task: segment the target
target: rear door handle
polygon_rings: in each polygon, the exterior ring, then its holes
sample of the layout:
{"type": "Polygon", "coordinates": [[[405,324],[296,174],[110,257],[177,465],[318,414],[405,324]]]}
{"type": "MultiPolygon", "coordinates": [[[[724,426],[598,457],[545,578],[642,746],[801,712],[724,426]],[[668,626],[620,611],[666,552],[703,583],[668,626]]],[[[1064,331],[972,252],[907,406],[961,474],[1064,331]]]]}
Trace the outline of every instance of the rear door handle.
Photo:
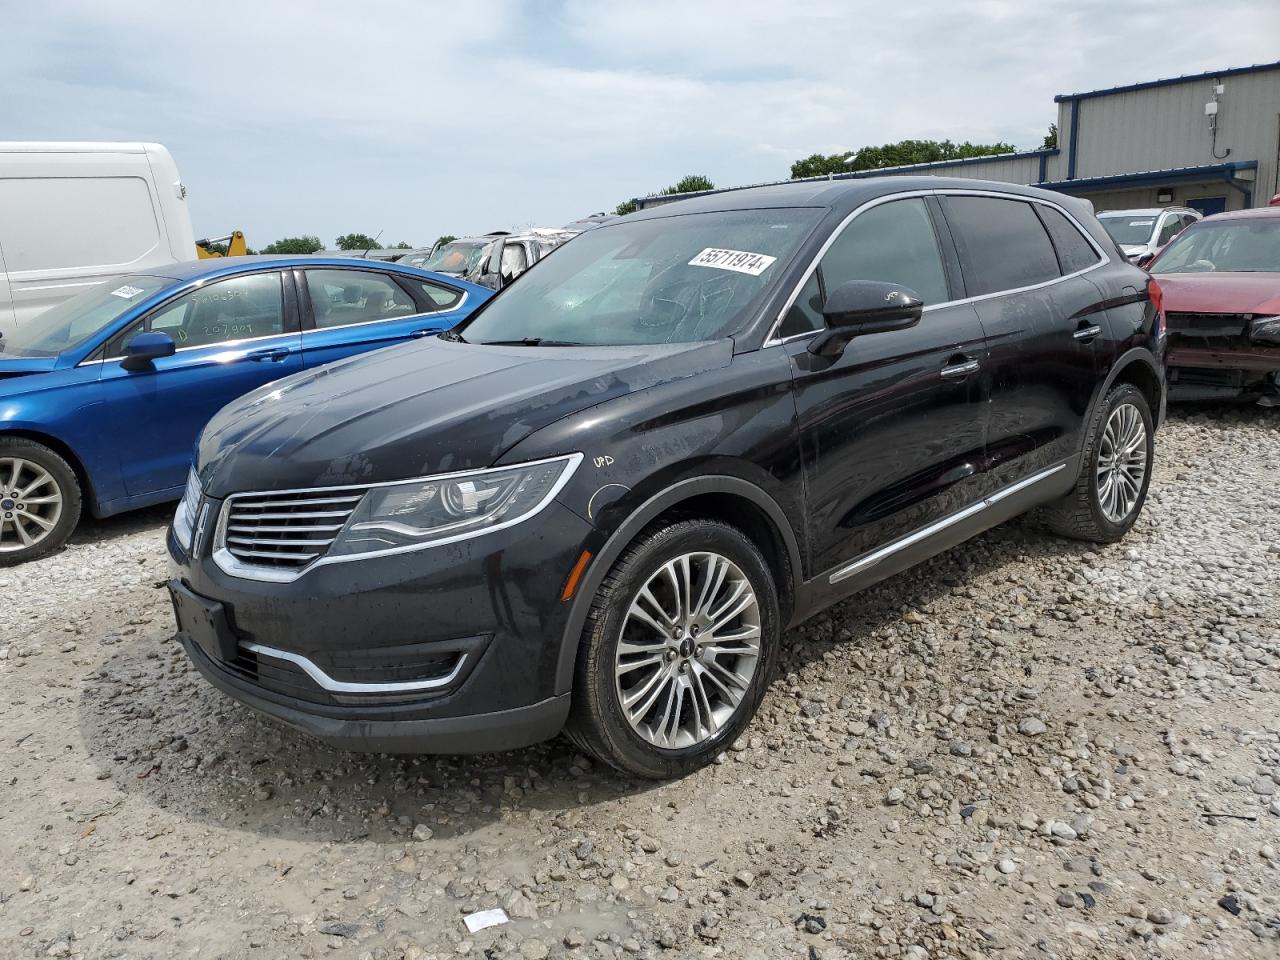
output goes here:
{"type": "Polygon", "coordinates": [[[257,362],[280,362],[286,359],[292,351],[288,348],[275,348],[273,349],[255,352],[248,355],[248,359],[257,362]]]}
{"type": "Polygon", "coordinates": [[[953,364],[943,368],[940,373],[941,377],[945,379],[962,379],[979,370],[981,363],[977,360],[968,360],[968,361],[956,364],[953,364]]]}
{"type": "Polygon", "coordinates": [[[1092,326],[1082,327],[1073,333],[1073,338],[1082,342],[1090,342],[1102,333],[1101,327],[1097,325],[1090,325],[1092,326]]]}

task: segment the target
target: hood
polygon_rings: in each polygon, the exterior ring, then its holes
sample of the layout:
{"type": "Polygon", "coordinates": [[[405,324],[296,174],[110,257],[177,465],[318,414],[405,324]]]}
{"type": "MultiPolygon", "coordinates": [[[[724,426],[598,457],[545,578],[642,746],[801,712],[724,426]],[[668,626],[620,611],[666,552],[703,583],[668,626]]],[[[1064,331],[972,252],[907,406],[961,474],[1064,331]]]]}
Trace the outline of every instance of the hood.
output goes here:
{"type": "Polygon", "coordinates": [[[482,346],[432,338],[359,356],[269,384],[221,409],[205,429],[198,444],[197,467],[205,492],[217,498],[236,492],[382,482],[490,466],[508,449],[541,428],[571,414],[658,383],[684,378],[726,365],[732,357],[732,341],[657,346],[556,348],[482,346]]]}
{"type": "Polygon", "coordinates": [[[1262,315],[1280,315],[1280,273],[1207,273],[1198,273],[1153,275],[1163,293],[1164,309],[1169,312],[1249,314],[1262,315]]]}
{"type": "Polygon", "coordinates": [[[1127,257],[1134,258],[1146,253],[1149,251],[1149,244],[1121,244],[1121,250],[1127,257]]]}
{"type": "Polygon", "coordinates": [[[56,368],[58,357],[32,357],[18,356],[0,353],[0,380],[52,371],[56,368]]]}

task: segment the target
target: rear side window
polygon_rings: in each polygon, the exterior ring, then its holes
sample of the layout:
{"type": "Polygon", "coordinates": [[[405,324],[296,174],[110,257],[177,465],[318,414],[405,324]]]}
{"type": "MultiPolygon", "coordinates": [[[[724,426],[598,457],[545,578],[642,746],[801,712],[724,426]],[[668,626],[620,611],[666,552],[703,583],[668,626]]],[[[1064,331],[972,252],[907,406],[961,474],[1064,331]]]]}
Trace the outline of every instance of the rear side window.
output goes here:
{"type": "Polygon", "coordinates": [[[943,198],[947,219],[957,244],[968,296],[977,296],[1039,284],[1060,277],[1058,261],[1048,235],[1029,202],[989,197],[951,196],[943,198]]]}
{"type": "Polygon", "coordinates": [[[945,271],[935,232],[924,201],[918,197],[884,203],[872,208],[854,218],[831,246],[821,261],[822,284],[827,295],[844,283],[855,280],[879,281],[904,285],[917,293],[926,305],[946,302],[949,298],[945,271]]]}
{"type": "Polygon", "coordinates": [[[310,269],[305,272],[315,326],[325,328],[405,317],[418,313],[418,308],[407,292],[385,275],[368,271],[332,269],[310,269]]]}
{"type": "Polygon", "coordinates": [[[1035,208],[1039,214],[1050,236],[1064,274],[1069,274],[1086,269],[1098,263],[1100,258],[1097,252],[1076,226],[1063,214],[1054,208],[1039,204],[1035,208]]]}

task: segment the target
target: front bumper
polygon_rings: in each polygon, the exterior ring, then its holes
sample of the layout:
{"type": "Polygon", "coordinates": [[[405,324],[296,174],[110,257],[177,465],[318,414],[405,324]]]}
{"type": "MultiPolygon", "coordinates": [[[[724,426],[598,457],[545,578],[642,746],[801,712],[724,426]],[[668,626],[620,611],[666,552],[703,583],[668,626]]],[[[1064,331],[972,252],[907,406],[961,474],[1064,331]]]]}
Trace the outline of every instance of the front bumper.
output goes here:
{"type": "Polygon", "coordinates": [[[392,752],[465,753],[515,748],[555,736],[568,713],[568,691],[556,689],[555,671],[571,604],[561,600],[565,579],[593,534],[589,524],[555,501],[537,515],[512,527],[440,547],[316,567],[291,582],[260,581],[229,575],[212,562],[207,535],[189,558],[170,532],[168,539],[175,593],[184,595],[179,638],[200,673],[226,694],[307,733],[346,748],[392,752]],[[220,625],[215,631],[192,606],[207,606],[220,625]]]}
{"type": "Polygon", "coordinates": [[[1280,319],[1237,314],[1203,314],[1170,312],[1169,317],[1169,349],[1167,357],[1170,392],[1175,399],[1213,399],[1253,394],[1262,395],[1275,394],[1280,383],[1280,319]]]}

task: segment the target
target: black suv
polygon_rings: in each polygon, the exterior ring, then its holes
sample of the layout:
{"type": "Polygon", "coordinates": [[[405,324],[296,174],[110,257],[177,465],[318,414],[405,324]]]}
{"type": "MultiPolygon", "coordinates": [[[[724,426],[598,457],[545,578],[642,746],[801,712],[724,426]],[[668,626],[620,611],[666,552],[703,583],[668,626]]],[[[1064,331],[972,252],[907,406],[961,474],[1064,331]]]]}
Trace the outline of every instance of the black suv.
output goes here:
{"type": "Polygon", "coordinates": [[[299,729],[350,748],[404,752],[478,752],[520,746],[566,731],[588,752],[642,778],[680,775],[712,759],[743,731],[761,700],[785,630],[840,599],[1030,508],[1042,507],[1052,530],[1101,543],[1122,538],[1142,509],[1150,478],[1154,431],[1164,409],[1163,318],[1157,286],[1123,258],[1083,202],[1036,189],[952,179],[888,178],[764,187],[705,196],[616,220],[567,244],[445,336],[332,364],[270,385],[225,408],[203,432],[188,490],[168,536],[179,636],[199,670],[223,692],[299,729]]]}

